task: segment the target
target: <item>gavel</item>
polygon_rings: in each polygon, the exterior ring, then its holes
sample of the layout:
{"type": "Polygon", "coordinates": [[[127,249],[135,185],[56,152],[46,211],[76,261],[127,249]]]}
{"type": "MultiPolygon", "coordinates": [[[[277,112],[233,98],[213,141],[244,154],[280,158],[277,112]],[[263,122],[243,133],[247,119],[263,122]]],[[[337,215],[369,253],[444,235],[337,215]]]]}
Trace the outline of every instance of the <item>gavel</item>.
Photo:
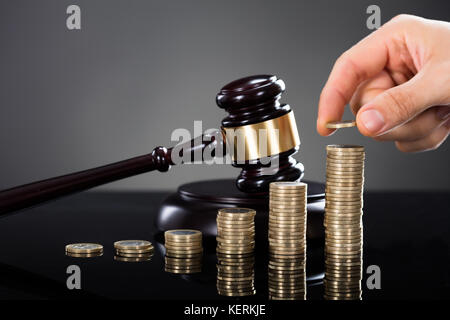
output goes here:
{"type": "MultiPolygon", "coordinates": [[[[285,89],[284,81],[272,75],[255,75],[236,80],[224,86],[217,95],[216,102],[219,107],[226,110],[228,114],[222,121],[222,132],[224,136],[223,141],[207,136],[198,137],[180,146],[178,155],[181,159],[207,148],[223,148],[227,145],[233,145],[234,149],[230,150],[233,166],[242,169],[236,181],[237,188],[245,193],[260,194],[267,193],[271,182],[276,181],[294,181],[302,178],[304,171],[303,165],[292,157],[298,150],[300,141],[293,112],[289,105],[280,103],[280,98],[285,89]],[[239,137],[239,133],[244,136],[245,150],[240,156],[235,141],[239,137]],[[267,133],[266,148],[262,148],[259,136],[253,133],[262,130],[267,133]],[[275,160],[278,166],[270,166],[275,160]]],[[[103,166],[65,175],[44,180],[0,191],[0,216],[53,199],[139,174],[156,170],[163,172],[167,171],[175,164],[173,154],[174,149],[157,146],[151,153],[103,166]]]]}

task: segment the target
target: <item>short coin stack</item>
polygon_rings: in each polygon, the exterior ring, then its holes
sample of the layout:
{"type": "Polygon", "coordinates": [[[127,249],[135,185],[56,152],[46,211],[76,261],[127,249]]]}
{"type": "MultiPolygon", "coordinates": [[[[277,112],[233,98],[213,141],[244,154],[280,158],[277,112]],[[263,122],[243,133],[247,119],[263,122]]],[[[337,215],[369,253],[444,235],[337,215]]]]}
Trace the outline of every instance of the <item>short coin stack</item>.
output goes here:
{"type": "Polygon", "coordinates": [[[151,260],[152,256],[153,256],[154,248],[151,242],[144,240],[121,240],[123,241],[118,241],[114,243],[114,247],[116,250],[116,254],[114,259],[118,261],[129,262],[141,262],[151,260]]]}
{"type": "Polygon", "coordinates": [[[217,267],[218,271],[217,276],[217,290],[220,295],[229,296],[247,296],[255,294],[254,281],[254,263],[255,231],[254,218],[256,213],[254,209],[240,208],[227,208],[218,210],[217,221],[217,247],[216,251],[218,260],[217,267]]]}
{"type": "Polygon", "coordinates": [[[188,274],[201,272],[202,268],[203,247],[202,242],[202,234],[199,230],[183,229],[179,229],[175,230],[170,230],[165,232],[165,247],[166,251],[165,260],[165,272],[183,274],[188,274]]]}
{"type": "Polygon", "coordinates": [[[75,257],[80,258],[88,258],[102,256],[103,254],[103,246],[99,244],[93,243],[76,243],[74,244],[70,244],[65,247],[65,251],[67,256],[75,257]]]}
{"type": "Polygon", "coordinates": [[[341,145],[328,145],[327,149],[326,194],[325,219],[324,223],[326,235],[325,240],[325,277],[324,281],[325,299],[340,300],[361,298],[362,260],[362,237],[363,231],[362,220],[364,169],[365,152],[363,146],[341,145]]]}
{"type": "Polygon", "coordinates": [[[306,231],[307,185],[303,182],[272,182],[270,186],[269,219],[269,261],[268,272],[269,298],[278,300],[285,299],[296,299],[300,300],[305,299],[306,295],[306,231]]]}

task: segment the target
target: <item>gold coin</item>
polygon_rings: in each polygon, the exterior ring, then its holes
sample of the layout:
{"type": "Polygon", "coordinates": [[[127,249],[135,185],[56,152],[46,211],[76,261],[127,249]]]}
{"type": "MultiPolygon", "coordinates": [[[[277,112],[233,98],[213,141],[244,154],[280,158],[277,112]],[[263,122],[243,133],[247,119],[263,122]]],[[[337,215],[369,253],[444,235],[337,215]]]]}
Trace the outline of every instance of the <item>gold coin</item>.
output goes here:
{"type": "Polygon", "coordinates": [[[355,290],[356,289],[361,289],[361,283],[358,281],[346,282],[330,280],[325,277],[323,280],[324,284],[325,285],[329,288],[334,288],[351,289],[355,290]]]}
{"type": "Polygon", "coordinates": [[[245,240],[253,240],[254,238],[255,233],[243,233],[239,235],[237,234],[232,234],[221,232],[220,231],[217,235],[217,237],[225,239],[245,240]]]}
{"type": "Polygon", "coordinates": [[[178,247],[184,248],[187,247],[201,247],[202,245],[202,241],[181,242],[174,242],[170,240],[166,240],[164,244],[165,246],[178,247]]]}
{"type": "Polygon", "coordinates": [[[270,214],[279,215],[285,215],[289,216],[290,215],[301,216],[306,214],[304,208],[285,209],[271,208],[269,208],[269,212],[270,214]]]}
{"type": "Polygon", "coordinates": [[[331,145],[327,145],[326,148],[327,151],[333,151],[337,150],[341,151],[356,152],[356,151],[360,152],[364,152],[364,148],[363,146],[355,145],[341,145],[333,144],[331,145]]]}
{"type": "Polygon", "coordinates": [[[299,223],[306,223],[306,214],[292,214],[284,215],[277,213],[269,213],[269,219],[271,219],[273,221],[278,221],[285,222],[290,220],[295,221],[296,221],[299,223]]]}
{"type": "Polygon", "coordinates": [[[217,289],[225,291],[229,291],[231,292],[237,290],[247,292],[253,290],[254,290],[254,284],[250,283],[250,284],[241,285],[235,286],[237,285],[225,285],[221,283],[217,283],[217,289]]]}
{"type": "Polygon", "coordinates": [[[240,246],[246,245],[247,246],[254,245],[255,243],[255,241],[250,239],[241,240],[233,239],[225,239],[216,237],[217,241],[217,242],[221,244],[221,245],[240,246]]]}
{"type": "Polygon", "coordinates": [[[103,256],[103,252],[91,253],[72,253],[66,251],[65,255],[66,254],[68,256],[78,258],[91,258],[103,256]]]}
{"type": "Polygon", "coordinates": [[[251,291],[247,292],[238,292],[240,293],[229,292],[218,290],[218,294],[220,295],[227,296],[249,296],[254,295],[256,294],[256,290],[251,291]]]}
{"type": "Polygon", "coordinates": [[[293,290],[300,289],[305,290],[305,280],[300,278],[297,279],[299,280],[283,281],[278,281],[271,279],[268,280],[268,287],[269,287],[276,291],[277,290],[293,290]]]}
{"type": "Polygon", "coordinates": [[[254,214],[242,215],[227,215],[218,213],[217,216],[217,218],[222,220],[229,221],[253,221],[255,216],[254,214]]]}
{"type": "Polygon", "coordinates": [[[247,253],[251,252],[255,249],[255,245],[243,245],[239,246],[225,245],[218,244],[216,248],[217,251],[223,253],[247,253]]]}
{"type": "Polygon", "coordinates": [[[356,171],[351,171],[335,170],[331,171],[329,169],[326,173],[326,178],[337,179],[357,180],[362,180],[363,178],[363,171],[360,170],[356,171]]]}
{"type": "Polygon", "coordinates": [[[289,234],[292,236],[301,236],[306,232],[305,227],[301,228],[303,227],[294,226],[296,227],[287,227],[289,226],[283,227],[274,227],[273,225],[269,225],[269,234],[274,235],[284,235],[289,234]]]}
{"type": "Polygon", "coordinates": [[[352,210],[346,209],[337,209],[327,208],[327,209],[325,212],[326,215],[334,216],[338,217],[342,216],[343,218],[347,217],[360,216],[362,219],[363,213],[363,212],[362,208],[350,209],[352,210]]]}
{"type": "Polygon", "coordinates": [[[201,272],[201,268],[191,269],[175,269],[165,268],[165,271],[169,273],[180,274],[186,274],[199,273],[201,272]]]}
{"type": "Polygon", "coordinates": [[[301,216],[285,216],[269,215],[269,221],[272,221],[276,223],[280,222],[281,223],[290,223],[290,222],[294,223],[303,224],[305,221],[306,220],[306,216],[305,215],[301,216]]]}
{"type": "Polygon", "coordinates": [[[276,265],[293,265],[291,264],[300,265],[305,265],[306,262],[303,256],[302,258],[288,259],[279,259],[269,258],[269,264],[276,265]]]}
{"type": "Polygon", "coordinates": [[[364,168],[365,164],[364,161],[351,161],[347,160],[341,161],[333,161],[333,159],[327,159],[326,166],[326,168],[331,168],[329,169],[338,168],[338,169],[341,168],[347,169],[345,168],[356,169],[360,169],[364,168]]]}
{"type": "Polygon", "coordinates": [[[153,246],[151,242],[144,240],[121,240],[123,241],[118,241],[114,242],[114,246],[116,249],[123,250],[143,250],[147,249],[148,250],[152,248],[153,248],[153,246]]]}
{"type": "Polygon", "coordinates": [[[345,197],[362,198],[363,196],[363,190],[359,189],[351,190],[343,190],[326,188],[325,190],[325,194],[330,197],[345,197]]]}
{"type": "Polygon", "coordinates": [[[227,225],[219,224],[217,226],[218,231],[219,230],[234,232],[242,232],[251,231],[255,231],[255,225],[253,224],[248,226],[242,227],[235,226],[231,225],[227,225]]]}
{"type": "Polygon", "coordinates": [[[223,208],[218,210],[218,214],[220,215],[232,217],[240,217],[248,215],[249,216],[253,216],[257,213],[256,212],[254,209],[246,208],[242,208],[234,207],[232,208],[223,208]]]}
{"type": "Polygon", "coordinates": [[[353,176],[357,175],[362,175],[364,171],[364,169],[362,166],[358,167],[352,167],[346,166],[348,167],[341,166],[337,166],[329,164],[327,164],[326,170],[327,174],[334,175],[349,175],[353,176]]]}
{"type": "Polygon", "coordinates": [[[354,196],[350,195],[343,195],[335,196],[328,194],[326,194],[325,200],[331,203],[338,202],[336,203],[344,202],[351,205],[358,203],[362,204],[363,202],[363,198],[359,195],[354,196]]]}
{"type": "Polygon", "coordinates": [[[236,221],[223,221],[219,219],[217,219],[216,222],[218,226],[229,228],[235,228],[233,227],[240,228],[248,228],[254,226],[255,224],[253,220],[248,222],[236,221]]]}
{"type": "Polygon", "coordinates": [[[167,248],[166,246],[166,252],[172,254],[198,254],[203,252],[203,248],[182,249],[181,248],[179,249],[167,248]]]}
{"type": "Polygon", "coordinates": [[[302,212],[306,210],[307,203],[302,203],[284,202],[277,202],[271,201],[271,202],[269,205],[271,209],[278,209],[282,210],[287,209],[296,209],[302,211],[302,212]]]}
{"type": "Polygon", "coordinates": [[[203,258],[203,253],[177,253],[167,252],[167,250],[165,256],[170,258],[189,259],[203,258]]]}
{"type": "Polygon", "coordinates": [[[356,187],[361,188],[361,192],[363,192],[364,186],[364,182],[362,181],[358,183],[352,182],[342,182],[328,181],[330,180],[326,181],[326,188],[333,188],[337,190],[337,188],[346,187],[356,187]]]}
{"type": "Polygon", "coordinates": [[[114,260],[122,262],[143,262],[151,260],[152,256],[150,256],[139,258],[134,258],[119,256],[114,256],[114,260]]]}
{"type": "Polygon", "coordinates": [[[325,194],[332,197],[346,197],[344,196],[353,197],[357,197],[362,198],[363,196],[363,190],[361,190],[361,188],[353,190],[340,190],[336,188],[326,188],[325,190],[325,194]]]}
{"type": "Polygon", "coordinates": [[[281,189],[305,189],[307,188],[307,184],[302,182],[290,181],[277,181],[279,182],[274,182],[270,183],[270,188],[281,189]]]}
{"type": "Polygon", "coordinates": [[[246,235],[250,235],[255,234],[255,228],[254,226],[246,228],[227,228],[220,226],[218,226],[217,229],[221,234],[233,236],[246,235]]]}
{"type": "Polygon", "coordinates": [[[180,247],[178,247],[166,246],[168,245],[165,246],[166,251],[175,252],[183,252],[198,253],[203,251],[203,247],[201,246],[180,247]]]}
{"type": "Polygon", "coordinates": [[[116,253],[117,256],[133,258],[145,258],[153,256],[153,253],[149,254],[149,253],[142,254],[136,253],[116,253]]]}
{"type": "Polygon", "coordinates": [[[284,265],[286,266],[280,265],[271,265],[270,262],[268,268],[272,270],[298,270],[305,270],[305,266],[297,265],[284,265]]]}
{"type": "Polygon", "coordinates": [[[302,244],[302,245],[305,244],[306,238],[306,234],[305,236],[297,237],[299,236],[286,237],[283,235],[281,235],[270,233],[268,237],[269,242],[271,242],[275,244],[278,243],[294,243],[299,245],[302,244]]]}
{"type": "Polygon", "coordinates": [[[222,272],[238,272],[242,271],[243,272],[247,272],[254,271],[254,265],[249,265],[243,264],[238,266],[234,266],[217,264],[216,266],[219,271],[222,272]]]}
{"type": "Polygon", "coordinates": [[[215,250],[220,253],[229,254],[241,254],[250,253],[254,252],[254,248],[241,249],[235,248],[237,249],[218,248],[215,250]]]}
{"type": "Polygon", "coordinates": [[[278,254],[282,253],[287,254],[302,254],[306,253],[306,246],[290,247],[286,247],[279,245],[278,246],[270,244],[269,247],[269,251],[270,249],[272,253],[276,253],[278,254]]]}
{"type": "Polygon", "coordinates": [[[269,198],[269,200],[274,201],[287,201],[291,200],[297,202],[306,202],[307,200],[307,196],[305,195],[288,194],[280,195],[272,193],[270,193],[269,198]]]}
{"type": "Polygon", "coordinates": [[[192,264],[201,263],[202,259],[200,258],[174,258],[165,256],[165,262],[171,264],[177,264],[181,263],[192,264]]]}
{"type": "Polygon", "coordinates": [[[336,121],[330,122],[326,124],[326,128],[333,129],[347,128],[356,126],[356,121],[354,120],[344,120],[340,121],[336,121]]]}
{"type": "Polygon", "coordinates": [[[363,155],[334,155],[328,154],[326,159],[326,163],[354,163],[352,164],[360,163],[364,163],[365,161],[365,156],[363,155]]]}
{"type": "Polygon", "coordinates": [[[270,207],[287,206],[285,205],[293,206],[297,207],[302,208],[306,206],[306,202],[305,199],[298,200],[296,199],[270,199],[269,201],[269,205],[270,207]]]}
{"type": "Polygon", "coordinates": [[[269,198],[271,198],[275,200],[278,199],[283,200],[290,199],[299,200],[299,201],[308,199],[307,198],[307,196],[306,192],[281,192],[277,192],[272,190],[269,194],[269,198]]]}
{"type": "Polygon", "coordinates": [[[348,186],[348,187],[352,186],[356,187],[357,186],[363,188],[364,182],[364,178],[358,179],[340,179],[327,177],[326,184],[327,187],[342,186],[348,186]]]}
{"type": "Polygon", "coordinates": [[[72,244],[66,245],[65,250],[67,252],[72,253],[85,254],[102,252],[103,250],[103,246],[99,244],[93,243],[74,243],[76,244],[72,244]]]}
{"type": "Polygon", "coordinates": [[[119,253],[134,253],[139,254],[148,253],[152,253],[154,252],[154,248],[152,247],[147,249],[141,250],[122,250],[116,249],[116,252],[119,253]]]}
{"type": "Polygon", "coordinates": [[[202,238],[202,234],[200,231],[191,229],[174,229],[176,230],[171,230],[165,231],[164,235],[166,240],[170,240],[169,239],[174,241],[181,240],[187,241],[196,239],[200,239],[202,238]]]}

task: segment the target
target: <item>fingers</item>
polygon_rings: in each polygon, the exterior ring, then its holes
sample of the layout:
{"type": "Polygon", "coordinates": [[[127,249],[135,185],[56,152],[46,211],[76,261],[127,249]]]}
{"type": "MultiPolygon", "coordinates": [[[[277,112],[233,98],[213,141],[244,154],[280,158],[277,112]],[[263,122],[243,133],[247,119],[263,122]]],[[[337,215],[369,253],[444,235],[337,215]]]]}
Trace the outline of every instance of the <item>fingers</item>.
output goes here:
{"type": "Polygon", "coordinates": [[[407,142],[396,142],[396,146],[400,151],[405,152],[419,152],[437,149],[446,139],[450,132],[450,123],[448,120],[445,125],[443,125],[434,131],[426,137],[415,141],[407,142]]]}
{"type": "Polygon", "coordinates": [[[359,86],[351,99],[349,103],[351,110],[356,115],[360,108],[367,103],[373,99],[379,94],[386,90],[395,86],[395,83],[390,75],[387,71],[383,70],[377,75],[365,81],[359,86]]]}
{"type": "Polygon", "coordinates": [[[357,115],[357,123],[359,131],[364,135],[371,137],[379,136],[407,122],[432,106],[440,104],[438,98],[441,95],[435,92],[435,88],[429,85],[437,80],[438,75],[429,73],[425,68],[409,81],[385,91],[378,95],[372,100],[360,108],[357,115]]]}
{"type": "Polygon", "coordinates": [[[337,60],[323,89],[320,97],[317,124],[317,132],[322,135],[330,135],[334,130],[326,129],[327,122],[341,120],[345,106],[350,100],[356,89],[363,81],[376,75],[382,71],[387,62],[388,56],[387,47],[383,44],[389,36],[386,31],[385,26],[371,34],[347,51],[337,60]]]}
{"type": "Polygon", "coordinates": [[[429,135],[437,128],[441,126],[446,122],[450,115],[450,106],[440,106],[438,107],[434,107],[427,110],[402,126],[398,127],[391,131],[375,138],[377,141],[399,141],[406,142],[419,140],[429,135]]]}

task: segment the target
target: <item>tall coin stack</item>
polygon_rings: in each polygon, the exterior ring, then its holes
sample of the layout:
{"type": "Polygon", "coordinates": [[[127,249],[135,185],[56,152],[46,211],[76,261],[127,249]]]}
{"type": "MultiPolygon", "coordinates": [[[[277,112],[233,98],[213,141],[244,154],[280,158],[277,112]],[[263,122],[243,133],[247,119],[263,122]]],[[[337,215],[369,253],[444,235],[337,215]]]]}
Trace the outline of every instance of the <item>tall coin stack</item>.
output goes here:
{"type": "Polygon", "coordinates": [[[306,296],[306,236],[307,184],[300,182],[274,182],[270,184],[269,215],[269,256],[268,277],[269,299],[286,300],[304,300],[306,296]]]}
{"type": "Polygon", "coordinates": [[[165,271],[170,273],[187,274],[201,272],[202,266],[203,247],[202,244],[202,234],[199,230],[181,229],[176,230],[169,230],[165,232],[165,246],[166,250],[165,261],[165,271]]]}
{"type": "Polygon", "coordinates": [[[240,208],[226,208],[218,210],[217,221],[217,247],[216,251],[217,257],[217,267],[218,271],[217,276],[217,288],[218,294],[226,296],[247,296],[255,294],[254,279],[254,259],[255,237],[255,229],[254,218],[256,213],[254,209],[240,208]]]}
{"type": "Polygon", "coordinates": [[[334,300],[348,300],[361,299],[362,259],[362,238],[363,232],[362,219],[364,171],[364,162],[365,156],[364,147],[349,145],[328,145],[327,151],[325,222],[325,277],[324,281],[325,299],[334,300]]]}

